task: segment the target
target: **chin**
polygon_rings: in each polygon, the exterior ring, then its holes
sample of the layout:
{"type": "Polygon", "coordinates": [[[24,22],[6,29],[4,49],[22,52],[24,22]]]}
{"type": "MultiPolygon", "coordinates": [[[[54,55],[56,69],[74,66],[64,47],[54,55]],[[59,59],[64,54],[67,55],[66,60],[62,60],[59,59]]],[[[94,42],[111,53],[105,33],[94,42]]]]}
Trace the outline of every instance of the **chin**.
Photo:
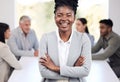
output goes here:
{"type": "Polygon", "coordinates": [[[101,36],[106,36],[103,34],[101,34],[101,36]]]}
{"type": "Polygon", "coordinates": [[[59,31],[66,32],[70,30],[67,28],[63,28],[58,30],[61,30],[59,31]]]}

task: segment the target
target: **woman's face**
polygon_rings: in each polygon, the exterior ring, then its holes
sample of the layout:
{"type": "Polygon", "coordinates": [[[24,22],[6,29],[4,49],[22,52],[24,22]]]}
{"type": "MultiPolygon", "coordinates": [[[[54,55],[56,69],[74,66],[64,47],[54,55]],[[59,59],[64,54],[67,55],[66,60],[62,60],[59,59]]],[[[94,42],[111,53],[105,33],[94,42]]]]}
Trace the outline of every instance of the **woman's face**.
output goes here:
{"type": "Polygon", "coordinates": [[[65,32],[70,31],[71,31],[72,27],[73,24],[75,20],[75,16],[73,10],[71,9],[67,6],[63,6],[58,8],[57,9],[55,13],[55,20],[56,24],[58,27],[59,31],[65,32]]]}
{"type": "Polygon", "coordinates": [[[83,25],[83,23],[79,20],[77,20],[76,23],[76,27],[77,31],[82,32],[82,33],[85,32],[85,27],[87,26],[83,25]]]}
{"type": "Polygon", "coordinates": [[[10,29],[7,29],[4,34],[5,35],[5,39],[9,39],[10,35],[10,29]]]}

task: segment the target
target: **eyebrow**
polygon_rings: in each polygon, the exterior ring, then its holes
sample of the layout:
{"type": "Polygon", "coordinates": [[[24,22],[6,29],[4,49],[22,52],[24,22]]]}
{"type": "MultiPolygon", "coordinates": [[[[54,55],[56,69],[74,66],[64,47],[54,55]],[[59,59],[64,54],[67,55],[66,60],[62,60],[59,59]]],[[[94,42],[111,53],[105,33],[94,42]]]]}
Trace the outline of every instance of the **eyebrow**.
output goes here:
{"type": "MultiPolygon", "coordinates": [[[[59,13],[55,13],[58,14],[64,14],[60,12],[57,12],[59,13]]],[[[70,11],[69,13],[65,13],[68,14],[72,14],[70,11]]]]}

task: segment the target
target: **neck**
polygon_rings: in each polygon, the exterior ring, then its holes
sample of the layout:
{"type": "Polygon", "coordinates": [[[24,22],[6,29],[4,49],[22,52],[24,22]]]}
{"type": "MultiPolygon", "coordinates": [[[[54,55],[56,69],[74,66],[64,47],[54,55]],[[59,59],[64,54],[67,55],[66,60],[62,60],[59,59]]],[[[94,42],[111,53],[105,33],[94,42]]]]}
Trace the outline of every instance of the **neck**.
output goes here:
{"type": "Polygon", "coordinates": [[[107,35],[104,36],[106,39],[112,31],[110,31],[107,35]]]}
{"type": "Polygon", "coordinates": [[[27,35],[28,34],[24,32],[25,38],[27,35]]]}
{"type": "Polygon", "coordinates": [[[65,42],[67,42],[69,39],[71,35],[72,31],[71,29],[70,31],[66,31],[66,32],[59,31],[60,38],[65,42]]]}

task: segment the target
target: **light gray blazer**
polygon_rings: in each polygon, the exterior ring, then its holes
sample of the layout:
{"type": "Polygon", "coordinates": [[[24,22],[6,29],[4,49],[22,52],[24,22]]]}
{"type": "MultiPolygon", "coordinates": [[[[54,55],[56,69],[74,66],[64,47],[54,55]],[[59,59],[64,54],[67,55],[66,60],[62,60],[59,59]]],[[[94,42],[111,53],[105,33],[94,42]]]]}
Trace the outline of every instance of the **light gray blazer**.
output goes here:
{"type": "MultiPolygon", "coordinates": [[[[89,74],[90,69],[91,65],[91,45],[90,41],[88,37],[85,33],[81,33],[74,31],[73,34],[71,43],[70,47],[69,54],[67,62],[67,66],[61,68],[61,66],[60,69],[60,74],[59,74],[48,69],[40,64],[39,66],[41,75],[42,75],[42,77],[46,79],[45,82],[57,82],[57,80],[65,79],[69,79],[69,82],[82,82],[81,79],[89,74]],[[82,66],[74,67],[74,64],[79,57],[81,55],[85,57],[84,65],[82,66]]],[[[41,39],[40,44],[40,57],[44,56],[45,53],[48,53],[50,57],[55,64],[55,65],[60,66],[60,65],[59,62],[58,50],[58,46],[56,33],[55,31],[44,35],[43,36],[41,39]]]]}
{"type": "Polygon", "coordinates": [[[15,57],[11,52],[9,48],[6,44],[0,42],[0,82],[7,82],[8,79],[10,74],[10,66],[16,69],[21,69],[21,65],[20,64],[15,57]]]}

